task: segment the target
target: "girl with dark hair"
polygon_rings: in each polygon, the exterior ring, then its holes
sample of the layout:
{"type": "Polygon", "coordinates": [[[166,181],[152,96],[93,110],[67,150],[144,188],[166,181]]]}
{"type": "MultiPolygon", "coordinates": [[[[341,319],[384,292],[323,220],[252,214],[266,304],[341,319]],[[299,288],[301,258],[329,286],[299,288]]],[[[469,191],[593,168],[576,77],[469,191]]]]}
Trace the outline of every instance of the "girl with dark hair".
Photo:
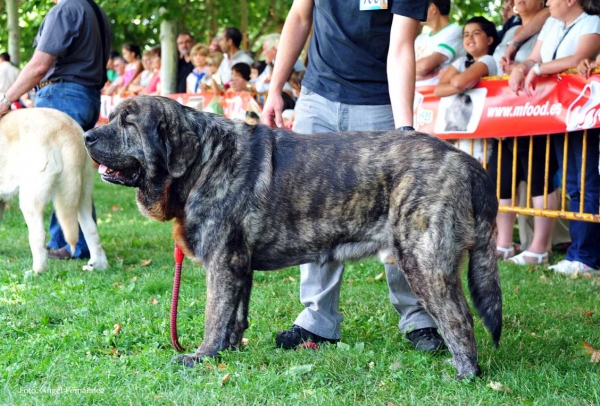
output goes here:
{"type": "MultiPolygon", "coordinates": [[[[495,25],[484,17],[477,16],[467,20],[463,30],[463,47],[468,55],[457,58],[445,71],[436,87],[434,92],[436,96],[440,97],[456,95],[462,93],[476,85],[483,76],[497,76],[497,64],[492,55],[498,43],[499,39],[495,25]]],[[[473,105],[472,97],[468,95],[461,95],[452,101],[449,108],[446,112],[446,131],[459,132],[464,132],[468,131],[473,105]],[[451,123],[448,118],[457,121],[451,123]]],[[[480,161],[484,161],[483,150],[483,143],[481,139],[460,139],[457,144],[458,148],[472,155],[480,161]]]]}
{"type": "Polygon", "coordinates": [[[141,51],[139,46],[135,44],[127,43],[122,46],[122,55],[127,63],[124,74],[122,87],[119,93],[122,94],[128,92],[128,87],[137,76],[140,75],[144,68],[140,59],[141,55],[141,51]]]}
{"type": "Polygon", "coordinates": [[[438,85],[436,85],[435,91],[435,95],[439,97],[448,96],[460,93],[475,86],[483,76],[495,76],[497,73],[497,65],[492,55],[499,42],[497,31],[494,24],[485,18],[478,16],[470,19],[466,22],[463,31],[463,45],[468,55],[456,59],[452,64],[443,74],[438,85]]]}

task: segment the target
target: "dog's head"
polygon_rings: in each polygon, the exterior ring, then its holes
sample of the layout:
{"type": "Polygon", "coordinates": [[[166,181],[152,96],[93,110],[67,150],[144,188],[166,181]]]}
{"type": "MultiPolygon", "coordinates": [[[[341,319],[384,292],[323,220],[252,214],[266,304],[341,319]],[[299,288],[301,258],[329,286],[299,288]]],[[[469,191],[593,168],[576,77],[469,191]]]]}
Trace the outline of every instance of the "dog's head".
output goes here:
{"type": "Polygon", "coordinates": [[[188,108],[173,100],[162,97],[142,96],[127,100],[119,104],[111,115],[109,123],[86,132],[84,136],[85,144],[91,157],[100,165],[99,170],[103,181],[138,188],[138,202],[147,208],[162,200],[162,206],[168,203],[168,188],[180,178],[184,177],[193,162],[200,154],[201,145],[199,123],[198,112],[188,108]]]}

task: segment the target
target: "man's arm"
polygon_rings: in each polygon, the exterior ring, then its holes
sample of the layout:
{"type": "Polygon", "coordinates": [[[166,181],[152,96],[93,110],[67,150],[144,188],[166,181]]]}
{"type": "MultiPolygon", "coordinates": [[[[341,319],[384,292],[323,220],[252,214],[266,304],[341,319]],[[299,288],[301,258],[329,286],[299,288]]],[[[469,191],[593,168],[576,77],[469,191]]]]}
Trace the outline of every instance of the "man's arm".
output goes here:
{"type": "Polygon", "coordinates": [[[293,67],[296,62],[309,35],[312,25],[312,16],[314,4],[313,0],[294,0],[293,4],[287,17],[283,28],[279,43],[277,54],[277,61],[272,72],[269,90],[269,94],[265,103],[262,115],[263,122],[271,127],[275,126],[279,127],[283,127],[283,120],[281,116],[283,109],[283,101],[281,95],[284,86],[292,71],[293,67]]]}
{"type": "Polygon", "coordinates": [[[411,18],[398,15],[394,15],[390,35],[390,45],[387,58],[387,73],[390,96],[395,124],[396,128],[403,126],[413,126],[413,107],[416,77],[414,44],[420,24],[418,20],[411,18]]]}
{"type": "MultiPolygon", "coordinates": [[[[8,90],[5,94],[5,96],[8,100],[13,101],[17,100],[24,94],[33,88],[45,75],[53,64],[56,57],[41,51],[35,51],[31,59],[23,69],[15,82],[8,90]]],[[[0,103],[0,114],[6,113],[10,107],[0,103]]]]}
{"type": "MultiPolygon", "coordinates": [[[[526,26],[522,26],[514,36],[511,41],[519,43],[523,43],[533,36],[539,33],[550,15],[549,8],[546,7],[537,12],[537,13],[526,26]]],[[[511,43],[507,47],[504,55],[507,61],[512,61],[518,50],[517,46],[511,43]]]]}

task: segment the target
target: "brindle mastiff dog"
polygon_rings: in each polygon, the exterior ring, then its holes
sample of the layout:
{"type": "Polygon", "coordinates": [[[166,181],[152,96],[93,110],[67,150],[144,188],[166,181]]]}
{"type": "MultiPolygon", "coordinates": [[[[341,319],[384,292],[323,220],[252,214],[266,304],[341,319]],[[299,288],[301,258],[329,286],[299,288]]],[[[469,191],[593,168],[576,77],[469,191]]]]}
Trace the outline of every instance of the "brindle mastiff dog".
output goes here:
{"type": "Polygon", "coordinates": [[[226,349],[237,347],[248,324],[247,317],[254,270],[274,270],[304,263],[357,259],[387,252],[400,264],[414,293],[435,320],[451,352],[460,378],[480,375],[472,318],[462,289],[459,268],[464,251],[469,251],[468,281],[473,302],[497,345],[501,334],[501,295],[496,256],[495,222],[497,202],[491,180],[478,161],[435,137],[416,132],[365,132],[300,135],[281,129],[274,130],[262,125],[250,125],[183,106],[174,100],[160,97],[138,97],[119,104],[108,124],[85,133],[85,143],[92,158],[99,163],[104,181],[137,188],[137,202],[142,214],[160,221],[174,220],[174,239],[188,256],[201,261],[206,268],[207,288],[205,339],[195,354],[180,356],[177,361],[189,367],[226,349]]]}

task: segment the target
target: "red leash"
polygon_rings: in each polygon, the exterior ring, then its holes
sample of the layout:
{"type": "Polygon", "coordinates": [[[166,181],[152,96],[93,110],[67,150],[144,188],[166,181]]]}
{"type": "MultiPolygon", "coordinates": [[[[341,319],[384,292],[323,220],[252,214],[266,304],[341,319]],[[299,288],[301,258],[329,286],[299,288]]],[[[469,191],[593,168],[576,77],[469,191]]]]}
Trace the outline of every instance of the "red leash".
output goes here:
{"type": "Polygon", "coordinates": [[[184,349],[179,342],[177,331],[177,316],[178,308],[179,292],[181,277],[182,262],[183,262],[185,256],[182,250],[175,244],[174,252],[175,266],[174,281],[173,286],[170,319],[170,331],[172,344],[176,351],[182,352],[184,349]]]}

